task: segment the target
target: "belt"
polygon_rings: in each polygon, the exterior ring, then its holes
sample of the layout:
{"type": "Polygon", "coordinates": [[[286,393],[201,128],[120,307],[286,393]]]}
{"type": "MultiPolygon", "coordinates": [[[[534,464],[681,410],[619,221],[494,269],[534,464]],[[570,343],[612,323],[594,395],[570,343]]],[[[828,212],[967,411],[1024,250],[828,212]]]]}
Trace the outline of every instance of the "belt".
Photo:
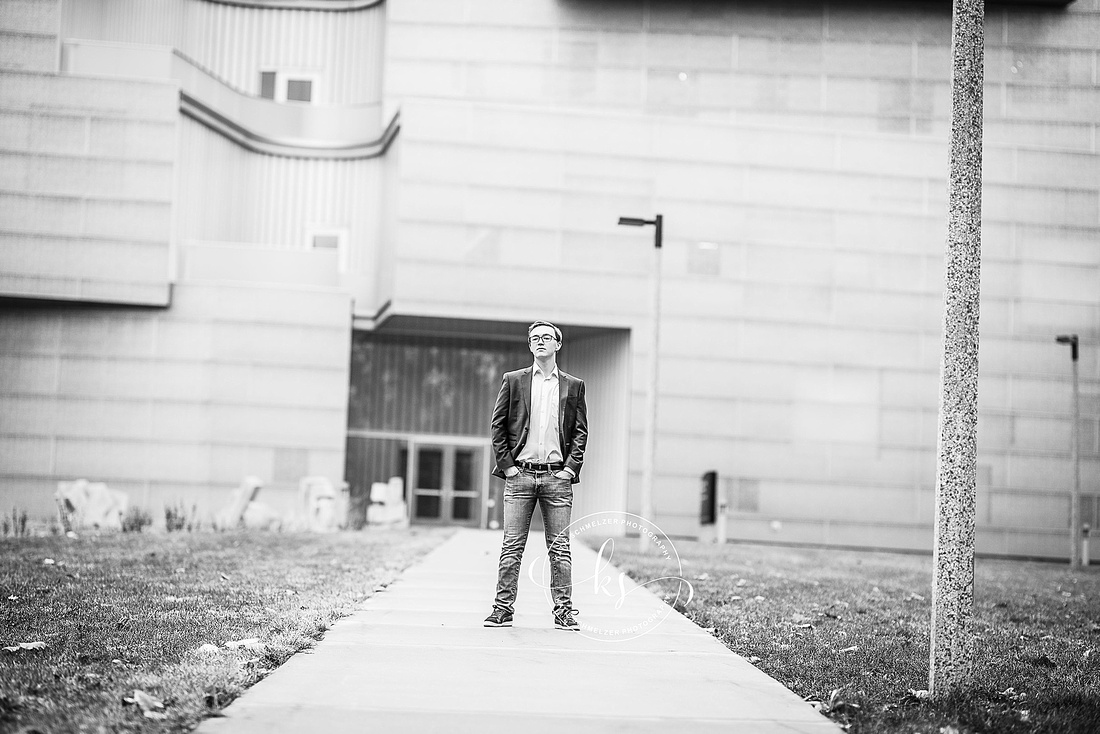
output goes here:
{"type": "Polygon", "coordinates": [[[560,470],[564,468],[564,463],[560,462],[556,463],[538,463],[523,461],[519,461],[515,463],[522,469],[539,472],[547,472],[560,470]]]}

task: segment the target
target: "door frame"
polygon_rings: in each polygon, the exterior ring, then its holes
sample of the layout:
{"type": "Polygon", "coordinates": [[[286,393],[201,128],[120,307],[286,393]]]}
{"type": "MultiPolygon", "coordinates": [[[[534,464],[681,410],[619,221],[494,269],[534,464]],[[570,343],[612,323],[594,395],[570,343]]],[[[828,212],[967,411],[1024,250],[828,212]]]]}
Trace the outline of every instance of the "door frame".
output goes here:
{"type": "Polygon", "coordinates": [[[347,433],[348,437],[391,439],[402,440],[406,442],[405,493],[407,518],[411,522],[415,522],[412,514],[416,477],[415,464],[416,450],[418,446],[445,446],[482,448],[485,462],[480,473],[480,498],[478,523],[477,527],[483,529],[488,527],[488,504],[490,484],[489,471],[492,465],[492,445],[490,439],[484,437],[386,431],[349,429],[347,433]]]}

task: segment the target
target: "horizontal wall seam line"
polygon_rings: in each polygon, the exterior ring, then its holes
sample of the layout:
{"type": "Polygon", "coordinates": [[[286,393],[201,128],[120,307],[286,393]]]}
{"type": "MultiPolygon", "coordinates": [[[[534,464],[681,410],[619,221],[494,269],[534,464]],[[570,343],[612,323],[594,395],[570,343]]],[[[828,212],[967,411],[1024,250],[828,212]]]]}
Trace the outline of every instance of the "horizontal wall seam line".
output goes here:
{"type": "Polygon", "coordinates": [[[90,234],[52,233],[35,231],[15,230],[0,226],[0,236],[9,235],[38,239],[49,239],[78,240],[92,242],[99,244],[115,244],[148,246],[167,247],[169,243],[168,239],[155,239],[116,237],[97,234],[90,234]]]}
{"type": "Polygon", "coordinates": [[[174,158],[162,158],[164,159],[125,157],[114,155],[87,153],[74,153],[66,151],[38,151],[28,148],[16,149],[0,146],[0,154],[8,154],[25,158],[41,158],[83,161],[135,164],[163,167],[170,169],[174,168],[176,162],[174,158]]]}
{"type": "MultiPolygon", "coordinates": [[[[391,60],[405,64],[466,66],[471,67],[517,67],[528,70],[605,71],[632,72],[639,75],[655,72],[673,74],[684,72],[697,76],[729,76],[732,83],[735,79],[776,80],[802,82],[815,85],[820,83],[857,81],[874,83],[903,81],[920,85],[938,87],[948,92],[952,83],[950,77],[915,76],[911,71],[892,74],[853,70],[837,70],[812,75],[797,71],[776,71],[767,67],[715,66],[696,66],[658,62],[647,63],[607,62],[593,64],[582,62],[557,61],[553,62],[515,58],[474,59],[467,56],[433,57],[392,55],[391,60]]],[[[1044,90],[1050,88],[1047,84],[1018,79],[994,79],[986,78],[986,87],[1007,88],[1010,92],[1014,90],[1044,90]]],[[[1060,84],[1059,89],[1090,92],[1095,91],[1096,86],[1086,82],[1060,84]]],[[[925,119],[949,119],[945,116],[910,114],[899,116],[925,119]]],[[[640,35],[697,35],[685,34],[645,33],[640,35]]],[[[990,116],[989,121],[998,121],[1006,118],[990,116]]],[[[1069,51],[1086,49],[1069,47],[1069,51]]],[[[944,49],[945,53],[951,52],[949,47],[944,49]]],[[[867,112],[872,117],[878,116],[867,112]]]]}
{"type": "MultiPolygon", "coordinates": [[[[928,530],[930,542],[934,523],[913,522],[843,520],[823,518],[803,518],[787,516],[777,513],[764,513],[769,518],[778,519],[786,523],[830,527],[890,527],[917,530],[928,530]]],[[[1059,536],[1068,534],[1069,529],[998,525],[977,523],[976,528],[988,532],[1005,532],[1059,536]]],[[[740,513],[727,513],[727,517],[760,522],[767,522],[759,517],[740,513]]],[[[675,513],[662,511],[662,517],[697,518],[697,515],[688,513],[675,513]]]]}
{"type": "Polygon", "coordinates": [[[57,33],[44,32],[33,30],[16,30],[5,28],[0,28],[0,36],[15,37],[26,37],[48,41],[52,41],[56,42],[57,38],[57,33]]]}
{"type": "MultiPolygon", "coordinates": [[[[586,155],[583,151],[571,149],[563,151],[517,144],[491,144],[431,137],[433,138],[412,138],[409,144],[472,151],[508,151],[531,154],[544,154],[555,159],[573,156],[581,158],[586,155]]],[[[816,172],[823,171],[853,175],[872,173],[886,175],[868,168],[843,167],[842,163],[835,163],[830,166],[812,166],[768,165],[755,159],[744,161],[734,158],[700,158],[685,160],[692,165],[707,168],[762,168],[787,172],[816,172]]],[[[896,180],[947,183],[949,146],[938,139],[934,141],[916,141],[916,144],[928,148],[925,154],[942,156],[944,171],[943,177],[924,174],[890,171],[889,177],[896,180]]],[[[1006,154],[1029,153],[1051,153],[1049,146],[1031,146],[1008,143],[989,143],[985,149],[987,158],[993,158],[987,153],[994,151],[1006,154]]],[[[871,141],[853,134],[834,133],[828,142],[833,148],[840,143],[855,148],[862,144],[882,142],[877,140],[871,141]]],[[[1089,159],[1100,157],[1095,151],[1083,149],[1067,149],[1058,153],[1089,159]]],[[[599,154],[603,158],[637,161],[637,154],[607,151],[599,154]]],[[[648,158],[684,164],[684,155],[663,155],[654,150],[648,158]]],[[[804,130],[771,128],[766,133],[771,136],[796,135],[804,130]]],[[[915,146],[913,141],[892,139],[893,146],[911,152],[915,146]]],[[[995,180],[987,177],[983,180],[1003,185],[1014,184],[1018,181],[995,180]]],[[[813,130],[809,134],[814,137],[829,137],[830,133],[813,130]]],[[[741,131],[732,123],[728,131],[732,137],[741,131]]]]}
{"type": "MultiPolygon", "coordinates": [[[[85,111],[68,108],[25,108],[5,107],[6,102],[0,99],[0,114],[11,114],[35,118],[66,118],[106,122],[137,122],[147,125],[153,125],[168,128],[175,128],[178,118],[174,115],[170,118],[163,117],[151,118],[120,117],[116,114],[109,114],[104,111],[90,109],[85,111]]],[[[20,149],[24,151],[34,152],[32,148],[20,149]]]]}
{"type": "MultiPolygon", "coordinates": [[[[761,407],[792,408],[797,406],[834,407],[839,410],[851,408],[863,410],[873,410],[879,413],[903,411],[909,413],[916,413],[934,415],[938,413],[938,405],[916,406],[881,401],[877,402],[859,401],[841,402],[807,398],[803,399],[787,398],[757,399],[751,396],[739,395],[730,395],[661,391],[660,396],[661,400],[670,399],[676,401],[704,401],[708,403],[729,403],[728,408],[733,412],[744,406],[761,407]]],[[[1068,423],[1072,421],[1072,414],[1069,408],[1062,412],[1048,410],[1026,409],[1000,408],[979,408],[978,413],[979,417],[1039,418],[1058,419],[1068,423]]],[[[1082,413],[1080,417],[1084,420],[1100,418],[1100,414],[1082,413]]],[[[880,443],[875,445],[885,446],[900,445],[880,443]]],[[[640,390],[637,395],[645,394],[640,390]]]]}
{"type": "MultiPolygon", "coordinates": [[[[336,411],[346,411],[348,405],[344,401],[326,404],[315,400],[304,402],[226,400],[215,398],[200,398],[190,399],[170,396],[126,397],[106,394],[56,393],[41,394],[14,392],[0,392],[0,405],[5,404],[9,398],[37,401],[44,404],[54,404],[64,410],[64,403],[104,404],[114,406],[127,406],[138,408],[165,406],[173,407],[196,406],[204,408],[217,407],[284,410],[291,409],[315,413],[330,413],[336,411]]],[[[20,435],[8,432],[0,431],[0,435],[20,435]]],[[[58,419],[65,420],[62,414],[58,419]]],[[[43,435],[35,433],[27,435],[43,435]]]]}
{"type": "MultiPolygon", "coordinates": [[[[943,225],[944,237],[935,238],[937,249],[900,249],[886,252],[860,248],[845,248],[846,252],[920,256],[935,256],[938,250],[941,260],[946,232],[946,218],[943,212],[923,214],[903,214],[895,212],[889,216],[920,220],[928,224],[943,225]]],[[[736,237],[718,243],[773,245],[819,252],[832,250],[825,244],[804,244],[788,240],[762,240],[756,243],[744,237],[736,237]]],[[[464,220],[438,219],[429,219],[412,216],[401,217],[401,222],[429,226],[466,228],[470,223],[464,220]]],[[[857,218],[866,214],[882,215],[882,210],[866,209],[839,210],[834,208],[820,208],[812,211],[844,219],[850,217],[857,218]]],[[[542,232],[548,229],[547,225],[485,222],[482,226],[522,232],[542,232]]],[[[1100,224],[1066,225],[1062,231],[1079,233],[1088,236],[1100,234],[1100,224]]],[[[1032,227],[1040,229],[1052,226],[1044,223],[986,220],[984,224],[1010,224],[1026,228],[1032,227]]],[[[592,228],[586,229],[565,227],[555,230],[567,234],[579,234],[584,235],[604,232],[604,230],[592,228]]],[[[771,203],[765,208],[780,215],[786,211],[803,213],[809,210],[798,206],[781,207],[771,203]]],[[[570,194],[569,190],[563,186],[559,189],[547,189],[543,192],[553,196],[570,194]]],[[[665,236],[664,246],[688,239],[665,236]]],[[[470,186],[470,188],[491,188],[506,191],[513,190],[505,186],[470,186]]],[[[613,235],[619,241],[624,241],[631,236],[638,237],[627,233],[613,235]]],[[[1031,262],[1017,256],[1003,259],[1009,262],[1031,262]]],[[[444,186],[453,189],[467,188],[466,184],[456,183],[444,186]]],[[[438,181],[423,180],[418,182],[442,188],[438,181]]],[[[1078,265],[1074,262],[1068,263],[1062,261],[1043,261],[1058,264],[1078,265]]],[[[724,206],[734,206],[731,201],[718,202],[724,206]]],[[[1084,263],[1085,267],[1098,267],[1093,263],[1084,263]]],[[[683,199],[684,203],[692,203],[691,199],[683,199]]]]}
{"type": "MultiPolygon", "coordinates": [[[[624,111],[623,105],[612,102],[590,104],[586,107],[560,105],[548,107],[557,113],[573,113],[577,115],[631,116],[648,120],[664,120],[682,122],[685,118],[701,125],[720,125],[728,127],[731,123],[693,119],[689,116],[665,111],[675,109],[697,112],[719,111],[751,114],[759,112],[754,107],[737,108],[726,106],[698,104],[687,106],[662,105],[655,109],[648,108],[645,103],[639,101],[630,105],[629,111],[624,111]]],[[[987,117],[984,121],[987,128],[992,124],[1010,126],[1037,123],[1053,126],[1092,128],[1096,121],[1083,112],[1078,119],[1067,119],[1032,116],[1004,117],[987,117]]],[[[855,112],[817,108],[785,110],[787,117],[830,118],[834,120],[857,120],[877,123],[884,118],[877,112],[855,112]]],[[[484,107],[501,107],[507,104],[496,98],[448,95],[430,95],[420,94],[410,98],[432,103],[459,103],[484,107]]],[[[905,119],[913,118],[943,126],[943,132],[908,134],[907,141],[940,141],[947,133],[949,112],[935,115],[903,115],[905,119]]],[[[740,122],[740,126],[750,126],[773,130],[782,129],[794,133],[805,132],[807,127],[805,122],[798,126],[780,128],[757,122],[740,122]]],[[[869,129],[862,132],[867,136],[877,136],[883,140],[897,140],[897,134],[869,129]]],[[[508,105],[520,109],[530,109],[530,103],[508,105]]],[[[1077,147],[1063,149],[1070,151],[1091,149],[1077,147]]],[[[989,144],[1008,145],[1012,143],[994,143],[989,144]]],[[[816,125],[811,129],[818,131],[820,127],[816,125]]],[[[1062,146],[1051,146],[1062,150],[1062,146]]]]}
{"type": "MultiPolygon", "coordinates": [[[[775,367],[818,368],[819,364],[809,365],[802,361],[775,359],[755,359],[750,356],[741,356],[734,358],[720,356],[698,355],[685,359],[680,353],[672,357],[664,357],[664,363],[677,359],[695,362],[709,362],[726,365],[732,361],[741,364],[775,367]]],[[[908,366],[902,367],[833,362],[827,366],[845,370],[858,370],[931,376],[940,375],[939,364],[930,364],[924,368],[908,366]]],[[[1067,374],[1055,374],[1043,372],[1016,371],[1012,372],[982,372],[981,379],[1010,377],[1047,382],[1067,383],[1072,379],[1067,367],[1067,374]]],[[[1094,377],[1082,376],[1085,383],[1100,379],[1100,375],[1094,377]]],[[[635,356],[645,356],[645,352],[637,351],[635,356]]],[[[642,394],[643,388],[639,387],[636,394],[642,394]]],[[[1041,343],[1046,343],[1048,339],[1041,339],[1041,343]]]]}
{"type": "MultiPolygon", "coordinates": [[[[251,442],[241,441],[227,441],[209,440],[201,441],[145,437],[138,438],[115,436],[70,436],[63,439],[68,442],[88,444],[101,443],[118,444],[122,443],[129,444],[198,448],[207,447],[222,447],[272,449],[308,449],[312,451],[323,451],[336,454],[342,451],[332,448],[332,443],[318,443],[312,444],[297,440],[290,440],[275,442],[260,440],[251,442]]],[[[23,437],[23,440],[43,440],[42,437],[23,437]]],[[[9,436],[1,434],[5,438],[21,438],[18,436],[9,436]]]]}
{"type": "Polygon", "coordinates": [[[59,354],[55,352],[17,352],[7,351],[3,356],[16,355],[26,357],[41,357],[64,361],[74,361],[81,360],[105,363],[150,363],[161,364],[251,367],[263,369],[284,369],[307,370],[312,373],[321,372],[333,372],[343,374],[347,372],[347,366],[333,367],[327,364],[319,364],[292,362],[269,362],[237,360],[176,360],[162,359],[154,356],[125,358],[111,357],[101,357],[77,354],[59,354]]]}
{"type": "MultiPolygon", "coordinates": [[[[825,206],[804,202],[790,208],[805,212],[821,212],[833,214],[843,214],[873,212],[880,215],[916,216],[939,220],[945,218],[939,208],[946,205],[947,177],[890,175],[889,180],[894,181],[934,184],[943,189],[943,198],[938,196],[906,200],[912,205],[888,210],[883,208],[863,209],[856,207],[825,206]],[[935,213],[925,210],[936,207],[935,213]]],[[[455,182],[405,176],[402,182],[489,192],[498,190],[550,195],[573,195],[575,190],[565,182],[555,188],[545,185],[518,186],[515,182],[485,183],[467,180],[455,182]]],[[[987,177],[983,182],[983,195],[995,196],[997,189],[1044,193],[1095,195],[1100,192],[1100,184],[1080,186],[1056,186],[991,180],[987,177]]],[[[839,174],[842,178],[861,179],[882,175],[871,172],[839,170],[835,168],[803,168],[768,166],[758,163],[746,164],[724,161],[712,165],[724,168],[732,167],[751,173],[753,169],[772,171],[783,175],[817,173],[839,174]]],[[[771,207],[775,199],[754,200],[745,197],[714,199],[692,196],[682,198],[665,194],[660,197],[660,201],[672,204],[698,204],[731,207],[765,205],[771,207]]],[[[983,198],[983,223],[1032,224],[1014,219],[998,219],[988,215],[986,210],[992,209],[996,199],[983,198]]],[[[1094,229],[1100,226],[1100,220],[1076,227],[1094,229]]],[[[600,157],[628,157],[625,153],[621,156],[601,155],[600,157]]],[[[577,157],[583,157],[584,153],[577,151],[577,157]]],[[[1100,156],[1091,156],[1100,162],[1100,156]]]]}
{"type": "Polygon", "coordinates": [[[170,207],[175,203],[173,199],[149,198],[144,198],[132,196],[113,196],[87,192],[75,193],[25,189],[10,189],[0,187],[0,194],[34,200],[53,199],[81,202],[85,201],[107,203],[124,203],[146,205],[154,205],[160,207],[170,207]]]}

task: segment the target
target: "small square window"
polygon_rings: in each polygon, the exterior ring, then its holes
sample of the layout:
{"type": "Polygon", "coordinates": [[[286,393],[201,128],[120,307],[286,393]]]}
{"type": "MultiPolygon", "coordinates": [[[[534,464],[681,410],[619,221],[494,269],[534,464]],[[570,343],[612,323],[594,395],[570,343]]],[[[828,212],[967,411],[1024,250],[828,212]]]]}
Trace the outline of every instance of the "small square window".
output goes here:
{"type": "Polygon", "coordinates": [[[312,80],[292,79],[288,79],[287,84],[287,100],[292,101],[311,102],[312,80]]]}
{"type": "Polygon", "coordinates": [[[270,71],[262,71],[260,74],[260,98],[275,100],[276,91],[276,72],[270,71]]]}
{"type": "Polygon", "coordinates": [[[348,264],[348,229],[317,226],[308,228],[306,234],[306,246],[313,251],[323,251],[335,253],[335,261],[339,272],[346,272],[348,264]]]}
{"type": "Polygon", "coordinates": [[[340,236],[336,234],[314,234],[312,238],[312,245],[314,249],[339,249],[340,243],[340,236]]]}
{"type": "Polygon", "coordinates": [[[689,248],[688,255],[687,269],[689,273],[698,275],[715,276],[721,275],[721,259],[719,246],[712,242],[699,242],[693,247],[689,248]]]}

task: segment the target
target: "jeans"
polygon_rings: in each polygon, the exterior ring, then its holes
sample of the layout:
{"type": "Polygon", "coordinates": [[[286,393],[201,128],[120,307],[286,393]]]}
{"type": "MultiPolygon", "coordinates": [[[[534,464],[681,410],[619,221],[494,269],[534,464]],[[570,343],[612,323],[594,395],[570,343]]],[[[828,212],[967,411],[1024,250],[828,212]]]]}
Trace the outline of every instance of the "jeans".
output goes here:
{"type": "Polygon", "coordinates": [[[504,536],[499,563],[499,570],[494,609],[511,614],[514,610],[522,558],[536,501],[541,506],[550,566],[554,615],[572,610],[571,595],[572,588],[570,542],[567,531],[571,514],[573,490],[570,479],[559,479],[551,473],[521,470],[519,474],[506,479],[504,494],[504,536]]]}

